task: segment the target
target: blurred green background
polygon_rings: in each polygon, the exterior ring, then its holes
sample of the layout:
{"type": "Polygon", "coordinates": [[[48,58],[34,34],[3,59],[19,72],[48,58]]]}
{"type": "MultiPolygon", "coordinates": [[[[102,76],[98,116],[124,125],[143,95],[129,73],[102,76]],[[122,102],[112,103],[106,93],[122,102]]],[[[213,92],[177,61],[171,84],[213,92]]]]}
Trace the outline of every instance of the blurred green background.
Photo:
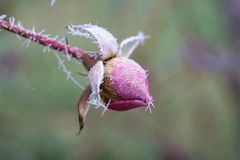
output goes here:
{"type": "MultiPolygon", "coordinates": [[[[43,47],[33,43],[28,47],[22,47],[23,40],[18,40],[14,35],[4,31],[0,32],[0,159],[17,160],[61,160],[94,159],[99,160],[128,159],[149,160],[153,159],[168,160],[183,160],[187,159],[206,160],[235,160],[240,159],[240,117],[240,82],[239,78],[240,26],[240,4],[238,0],[98,0],[56,0],[56,4],[52,8],[49,0],[40,1],[34,0],[0,0],[0,14],[11,16],[22,22],[25,27],[31,29],[34,25],[37,31],[44,29],[49,33],[63,37],[68,37],[69,43],[87,50],[97,50],[96,46],[88,40],[67,35],[66,25],[71,24],[93,23],[106,28],[118,38],[118,42],[127,37],[134,35],[141,30],[152,37],[136,50],[132,58],[141,64],[144,68],[149,70],[149,80],[155,106],[152,115],[141,108],[125,112],[107,111],[102,118],[102,109],[91,108],[87,116],[85,127],[80,136],[76,136],[78,129],[78,124],[76,104],[81,94],[81,90],[71,82],[66,80],[66,76],[59,70],[54,52],[42,53],[43,47]]],[[[67,65],[83,85],[87,85],[87,80],[83,77],[78,76],[77,73],[85,71],[81,64],[69,63],[67,65]]]]}

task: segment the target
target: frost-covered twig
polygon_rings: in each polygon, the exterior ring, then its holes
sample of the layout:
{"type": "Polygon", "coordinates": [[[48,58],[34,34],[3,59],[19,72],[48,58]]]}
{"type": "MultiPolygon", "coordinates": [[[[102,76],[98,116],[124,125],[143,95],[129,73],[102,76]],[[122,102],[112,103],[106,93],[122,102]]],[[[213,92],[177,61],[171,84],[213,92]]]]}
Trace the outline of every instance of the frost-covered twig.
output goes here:
{"type": "Polygon", "coordinates": [[[39,33],[35,32],[35,30],[34,26],[32,30],[25,29],[20,22],[17,24],[15,24],[15,18],[11,17],[10,19],[9,17],[9,21],[3,19],[7,18],[6,17],[6,15],[1,15],[0,18],[0,28],[11,32],[19,36],[26,38],[26,45],[29,45],[31,40],[44,46],[45,46],[50,49],[50,48],[63,53],[67,54],[68,57],[72,57],[78,59],[78,60],[81,59],[86,68],[89,69],[95,64],[95,60],[90,56],[87,53],[87,52],[78,48],[65,43],[57,40],[56,38],[52,38],[48,36],[50,35],[45,35],[42,33],[46,30],[43,30],[40,32],[39,33]]]}
{"type": "Polygon", "coordinates": [[[143,43],[145,39],[149,38],[149,36],[145,36],[142,31],[137,35],[124,40],[120,45],[117,43],[117,39],[109,32],[105,29],[96,25],[87,24],[79,25],[69,25],[68,27],[70,35],[89,38],[99,46],[99,52],[95,53],[87,52],[68,44],[66,39],[57,40],[57,37],[52,38],[48,35],[43,34],[44,30],[37,33],[34,26],[32,30],[28,30],[22,27],[21,23],[15,24],[15,18],[11,17],[8,21],[4,20],[6,16],[2,15],[0,18],[0,28],[4,29],[22,37],[26,38],[26,45],[28,46],[32,40],[33,41],[45,46],[44,51],[50,51],[50,49],[56,50],[55,54],[59,63],[59,68],[63,70],[69,80],[72,80],[78,87],[83,88],[74,78],[64,64],[64,61],[62,60],[57,52],[65,53],[68,61],[74,58],[78,60],[81,58],[82,62],[89,71],[87,76],[89,84],[84,90],[78,102],[77,110],[78,108],[80,131],[83,128],[85,119],[90,105],[96,106],[96,108],[101,107],[105,108],[102,114],[109,109],[119,111],[124,111],[140,107],[144,107],[151,112],[153,106],[153,100],[150,94],[146,71],[135,61],[129,58],[138,45],[143,43]]]}

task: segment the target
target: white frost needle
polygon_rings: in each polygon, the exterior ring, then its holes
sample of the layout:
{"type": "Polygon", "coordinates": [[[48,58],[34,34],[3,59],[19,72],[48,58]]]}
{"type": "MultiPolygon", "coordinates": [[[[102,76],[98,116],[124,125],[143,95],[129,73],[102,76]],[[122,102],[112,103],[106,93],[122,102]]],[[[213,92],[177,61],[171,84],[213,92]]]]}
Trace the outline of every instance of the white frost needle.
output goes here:
{"type": "Polygon", "coordinates": [[[59,68],[63,70],[63,71],[66,75],[67,77],[66,78],[67,80],[71,80],[73,82],[81,89],[83,89],[83,86],[78,83],[76,79],[72,76],[70,71],[69,71],[65,65],[63,60],[62,60],[58,54],[58,53],[55,52],[55,55],[57,58],[59,66],[59,68]]]}
{"type": "Polygon", "coordinates": [[[14,17],[10,17],[9,20],[10,24],[10,28],[11,30],[14,25],[15,23],[15,18],[14,17]]]}
{"type": "Polygon", "coordinates": [[[54,5],[56,2],[56,0],[51,0],[51,6],[55,6],[54,5]]]}
{"type": "Polygon", "coordinates": [[[6,15],[1,15],[0,17],[0,21],[4,20],[6,17],[6,15]]]}

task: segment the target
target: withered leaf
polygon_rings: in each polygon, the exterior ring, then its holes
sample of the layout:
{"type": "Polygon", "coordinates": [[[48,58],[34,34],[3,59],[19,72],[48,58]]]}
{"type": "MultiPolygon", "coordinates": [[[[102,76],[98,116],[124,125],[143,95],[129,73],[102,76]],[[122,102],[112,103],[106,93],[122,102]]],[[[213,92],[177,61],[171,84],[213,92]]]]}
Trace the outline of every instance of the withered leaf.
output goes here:
{"type": "Polygon", "coordinates": [[[90,86],[87,86],[83,92],[78,102],[77,107],[79,119],[79,131],[78,135],[80,134],[84,126],[84,124],[87,112],[88,112],[89,108],[88,100],[91,93],[91,89],[90,86]]]}

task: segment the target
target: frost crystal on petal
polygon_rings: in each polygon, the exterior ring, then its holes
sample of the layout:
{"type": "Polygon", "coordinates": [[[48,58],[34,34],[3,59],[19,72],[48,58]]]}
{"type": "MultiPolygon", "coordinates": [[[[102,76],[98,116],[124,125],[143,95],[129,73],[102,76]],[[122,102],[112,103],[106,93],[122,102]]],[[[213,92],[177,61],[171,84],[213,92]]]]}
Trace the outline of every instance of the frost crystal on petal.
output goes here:
{"type": "Polygon", "coordinates": [[[98,46],[100,50],[100,54],[101,59],[104,59],[112,57],[116,55],[118,51],[118,44],[116,38],[110,33],[105,29],[97,26],[95,25],[87,24],[83,24],[85,25],[72,25],[68,26],[68,27],[70,31],[69,33],[73,35],[76,35],[90,39],[95,43],[97,43],[98,46]]]}
{"type": "Polygon", "coordinates": [[[128,58],[129,57],[130,57],[134,50],[135,50],[141,43],[142,45],[146,38],[147,39],[151,37],[144,35],[144,33],[143,32],[139,32],[138,35],[130,37],[122,41],[120,45],[120,51],[119,56],[128,58]]]}
{"type": "Polygon", "coordinates": [[[89,99],[89,103],[97,106],[104,106],[101,102],[100,94],[98,93],[102,92],[100,90],[100,86],[103,80],[104,76],[104,66],[102,61],[98,61],[91,69],[88,74],[88,79],[91,89],[91,94],[89,99]]]}

